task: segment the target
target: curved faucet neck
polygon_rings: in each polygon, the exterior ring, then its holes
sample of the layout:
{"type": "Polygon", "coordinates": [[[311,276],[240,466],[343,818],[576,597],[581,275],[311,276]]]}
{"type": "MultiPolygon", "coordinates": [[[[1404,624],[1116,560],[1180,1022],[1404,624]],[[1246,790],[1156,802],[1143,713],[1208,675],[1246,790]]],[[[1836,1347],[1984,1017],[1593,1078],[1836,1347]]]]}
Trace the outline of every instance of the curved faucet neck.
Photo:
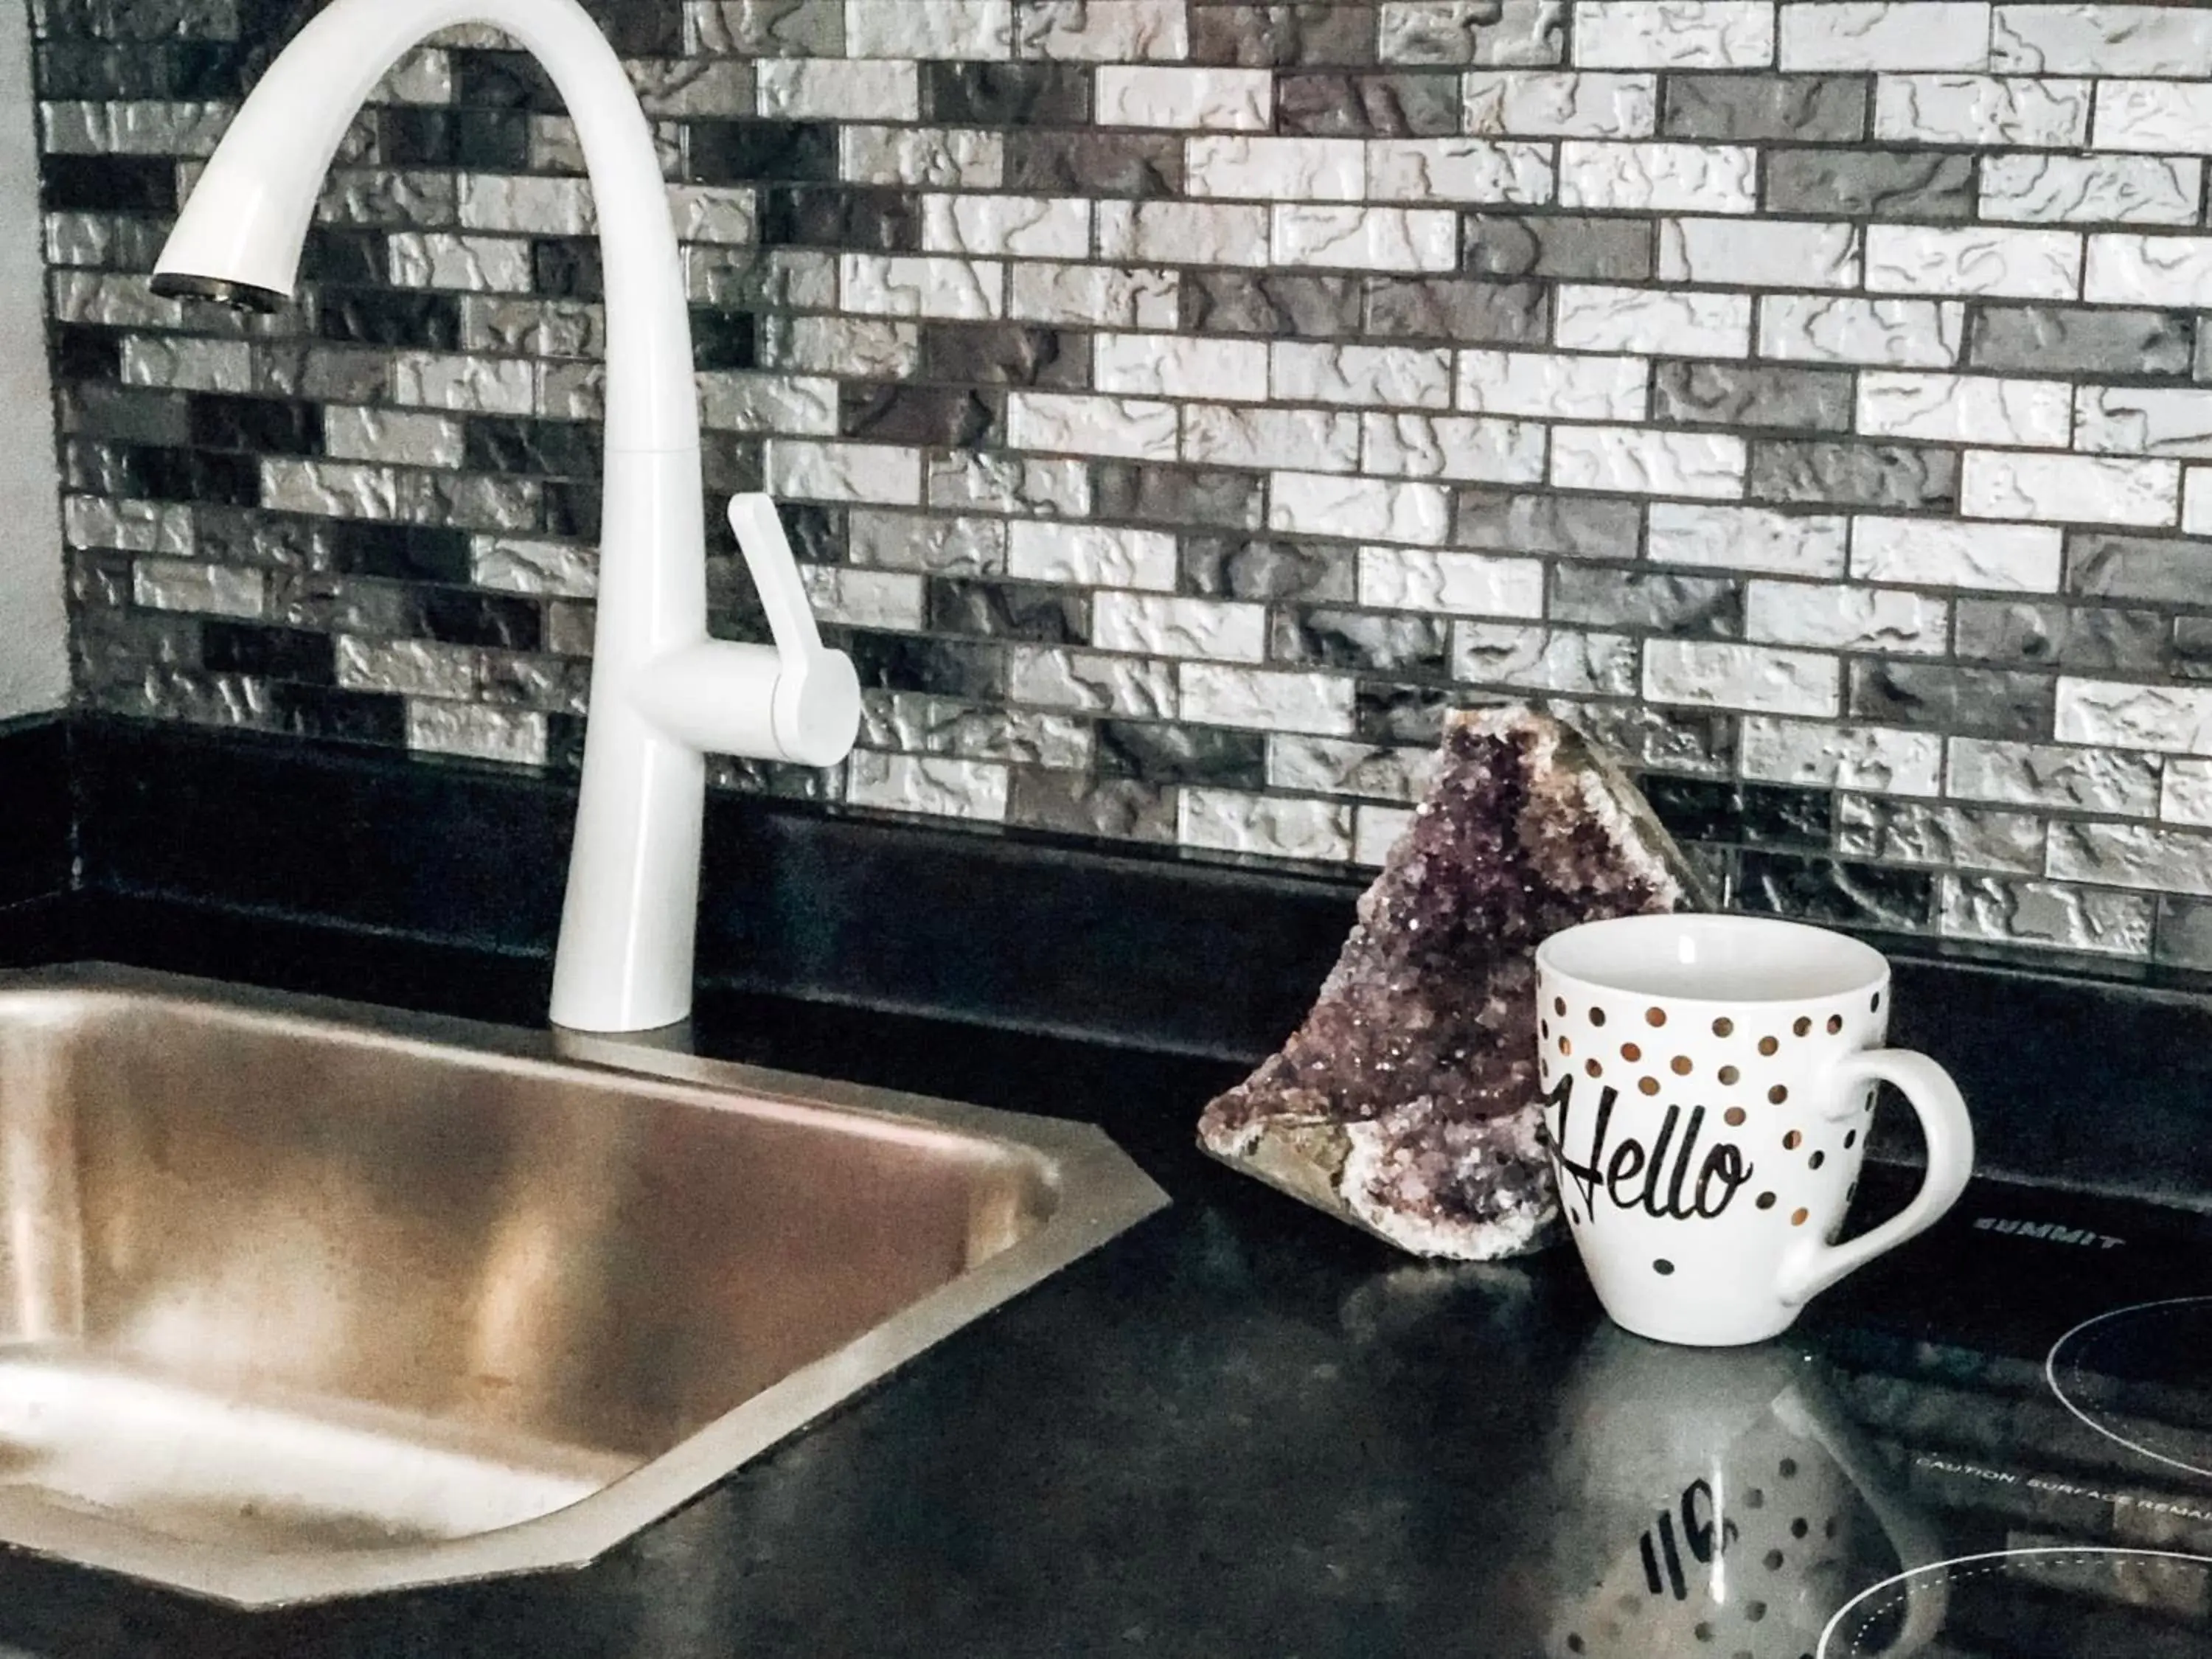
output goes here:
{"type": "MultiPolygon", "coordinates": [[[[509,34],[540,62],[561,94],[577,131],[598,213],[605,276],[607,324],[605,415],[610,453],[696,451],[698,427],[684,281],[653,134],[619,58],[577,0],[337,0],[306,26],[269,68],[238,114],[181,214],[157,268],[290,293],[301,247],[331,159],[361,105],[399,58],[429,35],[457,23],[484,23],[509,34]]],[[[462,226],[472,217],[465,199],[462,226]]]]}

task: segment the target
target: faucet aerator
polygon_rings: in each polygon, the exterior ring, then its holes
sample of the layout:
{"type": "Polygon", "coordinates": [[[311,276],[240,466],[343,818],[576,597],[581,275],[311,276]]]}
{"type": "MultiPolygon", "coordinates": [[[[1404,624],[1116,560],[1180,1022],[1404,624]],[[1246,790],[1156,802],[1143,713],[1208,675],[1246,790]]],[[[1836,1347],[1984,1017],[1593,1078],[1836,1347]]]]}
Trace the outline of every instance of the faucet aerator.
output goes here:
{"type": "Polygon", "coordinates": [[[288,295],[252,283],[170,270],[156,273],[150,280],[151,291],[159,297],[180,299],[191,298],[222,304],[242,312],[261,314],[276,313],[289,303],[288,295]]]}

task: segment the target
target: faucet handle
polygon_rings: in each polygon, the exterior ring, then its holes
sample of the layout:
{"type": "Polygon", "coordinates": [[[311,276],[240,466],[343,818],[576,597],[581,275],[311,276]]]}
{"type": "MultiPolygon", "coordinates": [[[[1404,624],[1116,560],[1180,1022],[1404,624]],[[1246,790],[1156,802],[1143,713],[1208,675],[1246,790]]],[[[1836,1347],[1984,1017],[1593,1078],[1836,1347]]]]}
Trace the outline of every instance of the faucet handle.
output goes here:
{"type": "Polygon", "coordinates": [[[760,492],[733,495],[728,507],[728,520],[766,612],[780,662],[772,712],[775,741],[787,759],[817,767],[834,765],[850,751],[858,732],[861,702],[857,673],[848,654],[824,647],[795,559],[772,498],[760,492]]]}

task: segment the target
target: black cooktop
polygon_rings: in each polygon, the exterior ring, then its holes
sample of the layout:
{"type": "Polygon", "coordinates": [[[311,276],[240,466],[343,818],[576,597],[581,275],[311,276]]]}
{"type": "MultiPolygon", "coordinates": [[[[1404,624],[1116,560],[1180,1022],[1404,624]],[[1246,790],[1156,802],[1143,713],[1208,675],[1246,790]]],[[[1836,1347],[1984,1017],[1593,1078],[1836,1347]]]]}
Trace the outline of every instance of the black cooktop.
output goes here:
{"type": "Polygon", "coordinates": [[[1753,1349],[1700,1353],[1656,1346],[1602,1328],[1575,1358],[1561,1398],[1554,1449],[1532,1494],[1561,1520],[1529,1562],[1553,1583],[1542,1654],[1634,1659],[1717,1655],[1730,1659],[2170,1659],[2212,1654],[2212,1242],[2178,1217],[1984,1185],[1920,1248],[1838,1291],[1787,1340],[1753,1349]]]}

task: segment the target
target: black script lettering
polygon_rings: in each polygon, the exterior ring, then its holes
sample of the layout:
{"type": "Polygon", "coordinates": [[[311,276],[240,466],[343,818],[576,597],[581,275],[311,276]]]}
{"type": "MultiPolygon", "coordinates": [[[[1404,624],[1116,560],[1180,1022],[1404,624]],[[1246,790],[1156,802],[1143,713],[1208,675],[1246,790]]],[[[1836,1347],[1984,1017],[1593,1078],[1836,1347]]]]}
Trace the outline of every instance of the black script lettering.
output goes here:
{"type": "Polygon", "coordinates": [[[1559,1182],[1573,1189],[1595,1219],[1595,1197],[1601,1186],[1608,1200],[1618,1208],[1641,1208],[1656,1218],[1716,1219],[1728,1209],[1736,1192],[1751,1180],[1754,1168],[1733,1143],[1720,1143],[1707,1150],[1699,1162],[1698,1146],[1708,1113],[1705,1106],[1692,1107],[1686,1124],[1680,1106],[1668,1106],[1650,1148],[1632,1136],[1607,1147],[1620,1094],[1609,1085],[1600,1091],[1593,1133],[1586,1157],[1579,1162],[1570,1152],[1574,1079],[1563,1076],[1543,1102],[1558,1114],[1558,1135],[1548,1149],[1559,1182]]]}
{"type": "Polygon", "coordinates": [[[1716,1218],[1726,1211],[1738,1188],[1750,1181],[1753,1167],[1744,1162],[1740,1149],[1733,1144],[1723,1143],[1715,1146],[1707,1156],[1696,1183],[1694,1200],[1695,1214],[1705,1218],[1716,1218]],[[1709,1204],[1710,1184],[1717,1180],[1721,1184],[1717,1200],[1709,1204]]]}

